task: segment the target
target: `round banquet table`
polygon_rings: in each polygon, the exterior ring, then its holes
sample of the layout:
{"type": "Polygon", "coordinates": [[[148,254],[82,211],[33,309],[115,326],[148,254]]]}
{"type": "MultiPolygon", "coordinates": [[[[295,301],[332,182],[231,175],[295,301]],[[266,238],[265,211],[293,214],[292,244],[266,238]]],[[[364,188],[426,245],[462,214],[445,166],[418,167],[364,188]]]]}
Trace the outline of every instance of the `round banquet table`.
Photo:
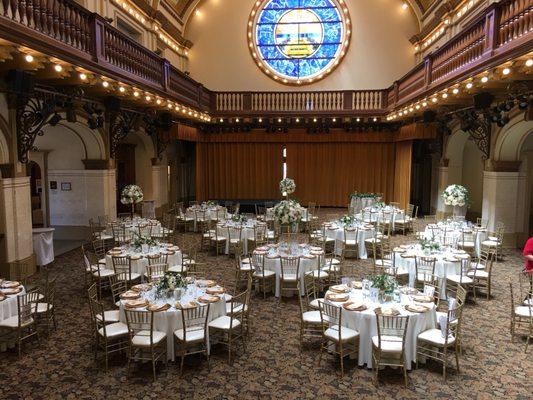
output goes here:
{"type": "MultiPolygon", "coordinates": [[[[182,254],[179,248],[168,245],[154,246],[147,253],[136,250],[130,247],[122,246],[122,253],[114,255],[123,256],[130,256],[132,259],[131,266],[132,264],[132,273],[136,273],[141,275],[141,279],[144,279],[144,274],[148,265],[148,256],[157,255],[167,253],[167,248],[170,252],[174,251],[174,254],[168,254],[167,261],[169,268],[182,265],[182,254]]],[[[113,270],[112,254],[108,251],[105,258],[106,269],[113,270]]]]}
{"type": "MultiPolygon", "coordinates": [[[[174,344],[175,344],[174,331],[182,328],[182,311],[175,308],[176,299],[165,299],[155,300],[155,288],[148,292],[142,292],[141,297],[146,299],[151,303],[159,305],[166,303],[172,305],[167,311],[155,312],[154,321],[154,329],[158,331],[165,332],[167,336],[167,359],[174,361],[175,357],[175,353],[174,344]]],[[[208,316],[208,322],[226,314],[226,301],[231,300],[223,294],[218,302],[211,303],[208,316]]],[[[186,293],[181,296],[180,303],[185,304],[196,299],[205,294],[205,288],[198,287],[194,284],[189,284],[187,288],[186,293]]],[[[125,313],[125,300],[120,300],[120,307],[119,318],[120,322],[127,323],[125,313]]],[[[207,346],[208,352],[210,351],[209,336],[209,327],[206,334],[207,340],[207,346]]],[[[198,302],[198,306],[202,307],[208,305],[198,302]]],[[[147,310],[144,307],[136,310],[147,310]]],[[[147,325],[146,329],[151,328],[147,325]]]]}
{"type": "Polygon", "coordinates": [[[466,254],[458,250],[447,248],[429,255],[425,254],[418,244],[414,245],[404,245],[403,248],[406,251],[402,253],[394,252],[394,263],[399,273],[407,271],[409,274],[409,285],[413,288],[416,277],[416,256],[423,257],[436,257],[435,270],[435,275],[440,278],[440,282],[441,296],[445,294],[446,277],[450,275],[456,275],[461,274],[461,259],[470,257],[466,254]]]}
{"type": "Polygon", "coordinates": [[[474,234],[474,243],[475,255],[479,258],[481,249],[481,243],[488,238],[487,230],[485,228],[475,227],[468,227],[463,224],[454,222],[438,222],[440,223],[427,225],[423,234],[426,239],[434,238],[442,243],[447,238],[452,238],[460,243],[462,234],[464,229],[467,229],[467,233],[474,234]]]}
{"type": "Polygon", "coordinates": [[[378,201],[377,195],[376,197],[362,197],[352,196],[350,204],[350,206],[354,211],[354,213],[358,213],[362,211],[364,208],[371,207],[378,201]]]}
{"type": "MultiPolygon", "coordinates": [[[[7,295],[3,301],[0,301],[0,321],[10,318],[18,314],[17,303],[17,295],[23,295],[26,293],[24,287],[22,287],[22,291],[17,294],[11,295],[7,295]]],[[[7,342],[0,344],[0,351],[6,351],[8,346],[7,342]]],[[[9,348],[14,344],[9,343],[9,348]]],[[[0,294],[2,291],[0,288],[0,294]]]]}
{"type": "MultiPolygon", "coordinates": [[[[316,250],[312,250],[310,246],[297,244],[292,246],[291,254],[279,249],[279,244],[265,246],[269,249],[265,255],[264,261],[266,270],[274,271],[276,274],[275,297],[280,297],[281,262],[280,257],[300,257],[299,271],[301,287],[302,289],[304,286],[304,279],[305,273],[311,271],[319,269],[319,256],[325,253],[317,247],[316,250]]],[[[253,252],[261,252],[263,248],[258,248],[253,252]]]]}
{"type": "MultiPolygon", "coordinates": [[[[132,220],[130,219],[118,221],[120,225],[130,232],[135,234],[139,234],[139,226],[145,226],[151,224],[152,226],[152,234],[161,234],[161,223],[155,219],[135,218],[132,220]]],[[[113,231],[110,225],[105,231],[105,233],[112,236],[113,231]]]]}
{"type": "Polygon", "coordinates": [[[364,209],[360,212],[355,215],[356,219],[362,221],[366,219],[370,219],[371,220],[366,222],[376,223],[379,218],[379,222],[384,222],[383,214],[384,212],[389,214],[391,219],[391,230],[394,231],[395,227],[395,222],[397,218],[403,219],[404,211],[392,206],[386,206],[380,208],[368,207],[364,209]]]}
{"type": "Polygon", "coordinates": [[[225,218],[227,213],[225,207],[219,206],[193,206],[186,209],[185,218],[188,220],[192,220],[194,225],[194,231],[198,230],[197,229],[197,223],[196,212],[205,212],[205,221],[214,220],[218,220],[217,215],[223,213],[225,218]]]}
{"type": "Polygon", "coordinates": [[[242,226],[241,235],[241,239],[243,243],[243,248],[244,254],[248,254],[248,239],[254,239],[254,227],[258,221],[256,220],[248,220],[245,224],[241,225],[240,223],[233,222],[229,220],[222,224],[218,224],[216,228],[218,238],[226,238],[225,250],[225,254],[229,254],[229,243],[228,236],[231,234],[231,238],[238,238],[238,232],[237,228],[242,226]],[[232,231],[229,234],[228,227],[232,231]]]}
{"type": "MultiPolygon", "coordinates": [[[[350,311],[342,308],[342,325],[358,331],[360,335],[360,343],[358,357],[358,364],[362,367],[365,363],[368,368],[372,368],[372,337],[378,335],[376,317],[374,310],[379,307],[393,307],[399,311],[401,315],[409,315],[410,317],[407,329],[405,349],[406,368],[410,370],[412,362],[416,361],[417,343],[417,336],[422,332],[428,329],[432,329],[437,327],[437,317],[434,303],[419,303],[428,307],[428,311],[417,313],[406,310],[404,306],[413,303],[411,299],[408,295],[400,294],[400,303],[389,302],[384,304],[374,303],[365,297],[362,290],[352,289],[349,293],[350,297],[348,301],[357,302],[363,302],[368,308],[363,311],[350,311]]],[[[345,303],[329,303],[340,306],[345,303]]]]}
{"type": "MultiPolygon", "coordinates": [[[[335,240],[334,249],[335,254],[339,256],[342,254],[343,247],[345,234],[344,228],[342,225],[338,225],[334,223],[326,227],[326,237],[331,238],[335,240]]],[[[369,228],[359,228],[357,237],[358,247],[358,257],[361,259],[366,259],[368,257],[365,244],[365,240],[374,236],[374,228],[373,227],[369,228]]]]}

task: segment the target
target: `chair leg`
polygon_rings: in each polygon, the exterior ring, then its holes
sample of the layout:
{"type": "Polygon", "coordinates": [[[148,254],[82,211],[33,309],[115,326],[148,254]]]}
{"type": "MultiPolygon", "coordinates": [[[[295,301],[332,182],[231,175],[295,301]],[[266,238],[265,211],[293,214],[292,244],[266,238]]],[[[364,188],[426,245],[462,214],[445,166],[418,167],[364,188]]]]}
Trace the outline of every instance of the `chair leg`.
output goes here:
{"type": "Polygon", "coordinates": [[[152,348],[152,362],[153,378],[154,382],[156,379],[156,362],[154,358],[154,353],[152,348]]]}

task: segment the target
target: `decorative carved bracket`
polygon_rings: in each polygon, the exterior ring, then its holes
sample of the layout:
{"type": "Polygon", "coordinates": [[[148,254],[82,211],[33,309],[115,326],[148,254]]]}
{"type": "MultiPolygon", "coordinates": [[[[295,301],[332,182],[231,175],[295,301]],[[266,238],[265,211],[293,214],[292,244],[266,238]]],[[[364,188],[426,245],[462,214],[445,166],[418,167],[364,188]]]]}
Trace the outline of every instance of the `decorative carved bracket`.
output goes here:
{"type": "Polygon", "coordinates": [[[456,115],[460,121],[462,130],[469,134],[469,135],[483,154],[481,159],[486,160],[490,157],[491,124],[490,116],[487,112],[479,113],[474,110],[460,111],[456,115]]]}
{"type": "Polygon", "coordinates": [[[55,115],[57,100],[54,95],[39,93],[37,92],[31,95],[11,94],[12,100],[15,104],[16,108],[17,140],[19,161],[25,164],[28,160],[28,152],[34,148],[34,144],[37,136],[42,136],[44,126],[48,124],[54,125],[58,123],[61,118],[55,115]]]}
{"type": "Polygon", "coordinates": [[[131,111],[118,110],[120,111],[114,111],[110,113],[110,154],[112,158],[115,158],[117,146],[131,131],[136,123],[139,114],[131,111]]]}
{"type": "Polygon", "coordinates": [[[170,141],[168,132],[171,126],[171,120],[164,117],[164,114],[145,113],[143,117],[145,132],[150,136],[151,136],[156,148],[157,158],[161,159],[163,153],[166,149],[170,141]]]}

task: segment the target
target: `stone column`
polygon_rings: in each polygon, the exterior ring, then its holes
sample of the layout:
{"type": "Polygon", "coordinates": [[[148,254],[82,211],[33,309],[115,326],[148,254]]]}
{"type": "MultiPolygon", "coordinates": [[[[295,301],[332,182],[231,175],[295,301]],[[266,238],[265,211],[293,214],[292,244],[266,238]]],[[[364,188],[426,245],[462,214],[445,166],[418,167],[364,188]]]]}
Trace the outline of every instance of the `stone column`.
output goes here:
{"type": "Polygon", "coordinates": [[[517,243],[517,239],[522,234],[525,208],[525,198],[524,191],[526,187],[527,180],[526,176],[517,171],[483,171],[483,191],[482,218],[488,221],[488,230],[493,232],[498,222],[505,223],[504,247],[515,247],[522,244],[517,243]]]}
{"type": "Polygon", "coordinates": [[[152,199],[155,201],[156,215],[161,215],[163,209],[168,203],[168,176],[167,165],[160,163],[158,159],[153,159],[152,162],[152,199]]]}

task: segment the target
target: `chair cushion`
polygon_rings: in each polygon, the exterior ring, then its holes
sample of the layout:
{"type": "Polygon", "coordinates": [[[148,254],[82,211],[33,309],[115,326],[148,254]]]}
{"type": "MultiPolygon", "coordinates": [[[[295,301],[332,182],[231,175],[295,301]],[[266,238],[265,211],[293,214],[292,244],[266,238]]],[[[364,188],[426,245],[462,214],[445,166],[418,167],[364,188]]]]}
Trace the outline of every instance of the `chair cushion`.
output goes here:
{"type": "MultiPolygon", "coordinates": [[[[186,342],[192,342],[203,341],[205,337],[205,332],[203,328],[201,329],[196,329],[188,330],[186,333],[186,342]]],[[[183,329],[179,329],[175,331],[174,332],[175,337],[181,341],[185,340],[184,339],[184,333],[183,329]]]]}
{"type": "Polygon", "coordinates": [[[365,243],[371,244],[376,243],[380,243],[381,241],[380,239],[376,238],[368,238],[370,239],[365,239],[365,243]]]}
{"type": "Polygon", "coordinates": [[[302,318],[304,322],[311,324],[321,324],[321,322],[320,311],[307,311],[302,314],[302,318]]]}
{"type": "MultiPolygon", "coordinates": [[[[11,317],[2,321],[0,321],[0,327],[15,328],[17,328],[19,319],[18,320],[18,315],[11,317]]],[[[23,327],[31,325],[34,321],[33,318],[29,318],[27,321],[20,325],[23,327]]]]}
{"type": "MultiPolygon", "coordinates": [[[[221,316],[212,321],[208,324],[208,326],[215,329],[228,330],[230,329],[231,317],[227,316],[221,316]]],[[[238,328],[241,324],[241,322],[237,319],[233,319],[233,328],[238,328]]]]}
{"type": "Polygon", "coordinates": [[[459,284],[461,283],[466,284],[471,284],[473,283],[473,279],[467,276],[463,276],[456,274],[452,274],[454,275],[449,275],[445,278],[450,281],[459,284]]]}
{"type": "MultiPolygon", "coordinates": [[[[241,312],[242,308],[242,304],[240,303],[235,303],[234,305],[233,312],[236,313],[237,313],[241,312]]],[[[231,301],[227,301],[226,304],[226,313],[227,315],[231,315],[232,312],[231,307],[231,301]]],[[[249,309],[248,308],[245,304],[244,308],[244,312],[245,312],[249,309]]]]}
{"type": "Polygon", "coordinates": [[[481,243],[483,246],[492,247],[496,247],[500,244],[498,242],[490,240],[486,240],[481,243]]]}
{"type": "Polygon", "coordinates": [[[322,271],[323,271],[327,273],[332,273],[340,271],[340,265],[332,265],[330,266],[328,265],[324,267],[323,266],[322,271]]]}
{"type": "MultiPolygon", "coordinates": [[[[140,279],[141,275],[138,273],[136,273],[132,272],[131,275],[130,279],[127,280],[130,281],[134,281],[140,279]]],[[[126,272],[125,276],[129,275],[126,272]]]]}
{"type": "MultiPolygon", "coordinates": [[[[119,310],[107,310],[109,311],[104,311],[104,316],[106,323],[110,323],[119,322],[119,310]]],[[[96,317],[98,321],[102,320],[102,318],[101,314],[97,314],[96,317]]]]}
{"type": "MultiPolygon", "coordinates": [[[[445,338],[443,338],[442,333],[440,329],[428,329],[418,335],[418,340],[422,340],[433,344],[437,346],[443,346],[445,343],[445,338]]],[[[450,336],[448,339],[448,344],[452,344],[456,341],[454,336],[450,336]]]]}
{"type": "Polygon", "coordinates": [[[318,310],[319,308],[319,300],[322,301],[324,301],[324,298],[320,298],[312,300],[309,304],[310,307],[318,310]]]}
{"type": "Polygon", "coordinates": [[[345,245],[352,246],[356,246],[358,243],[358,241],[354,239],[346,239],[344,242],[345,245]]]}
{"type": "Polygon", "coordinates": [[[377,259],[375,262],[376,265],[381,266],[391,266],[392,264],[391,260],[383,259],[377,259]]]}
{"type": "Polygon", "coordinates": [[[105,277],[109,277],[115,275],[115,273],[113,270],[105,269],[100,269],[99,272],[94,272],[93,275],[94,277],[98,278],[99,276],[103,278],[105,277]]]}
{"type": "MultiPolygon", "coordinates": [[[[135,335],[132,339],[132,345],[140,347],[146,347],[150,346],[150,330],[142,330],[135,335]]],[[[159,343],[166,338],[166,333],[159,331],[153,331],[152,335],[153,337],[153,344],[155,345],[159,343]]]]}
{"type": "MultiPolygon", "coordinates": [[[[127,335],[129,334],[129,331],[127,325],[121,322],[117,322],[105,326],[106,334],[107,334],[107,338],[114,338],[127,335]]],[[[104,336],[104,327],[103,327],[98,330],[98,333],[102,336],[104,336]]]]}
{"type": "Polygon", "coordinates": [[[527,318],[531,317],[532,314],[533,316],[533,311],[532,309],[530,313],[530,307],[526,306],[519,306],[515,308],[515,314],[522,317],[527,317],[527,318]]]}
{"type": "Polygon", "coordinates": [[[329,275],[326,271],[322,270],[312,270],[314,271],[309,271],[304,275],[312,275],[313,277],[318,279],[325,278],[329,277],[329,275]]]}
{"type": "MultiPolygon", "coordinates": [[[[447,318],[447,312],[438,311],[436,312],[437,318],[437,325],[441,326],[440,325],[439,321],[441,317],[447,318]]],[[[450,323],[455,326],[458,322],[458,319],[456,318],[457,319],[453,319],[450,323]]]]}
{"type": "MultiPolygon", "coordinates": [[[[354,339],[359,336],[359,332],[355,330],[342,326],[341,325],[340,330],[341,341],[343,342],[354,339]]],[[[333,325],[327,329],[324,333],[325,336],[332,341],[339,342],[339,325],[333,325]]]]}
{"type": "Polygon", "coordinates": [[[528,299],[524,300],[523,305],[526,306],[533,306],[533,298],[528,299]]]}
{"type": "MultiPolygon", "coordinates": [[[[39,313],[46,313],[48,310],[48,303],[39,303],[38,302],[36,311],[39,315],[39,313]]],[[[53,305],[51,303],[50,308],[51,311],[53,309],[53,305]]]]}
{"type": "Polygon", "coordinates": [[[275,271],[268,270],[264,270],[263,273],[254,272],[253,276],[258,278],[262,278],[264,272],[264,277],[267,278],[274,276],[276,275],[275,271]]]}
{"type": "Polygon", "coordinates": [[[280,275],[280,279],[284,281],[296,282],[297,280],[297,276],[294,274],[285,274],[282,278],[280,275]]]}
{"type": "MultiPolygon", "coordinates": [[[[403,347],[402,338],[397,336],[393,336],[383,335],[381,338],[381,351],[388,353],[400,353],[403,347]]],[[[372,343],[374,347],[379,348],[379,340],[377,335],[372,337],[372,343]]]]}
{"type": "MultiPolygon", "coordinates": [[[[487,271],[483,270],[476,270],[475,273],[475,278],[487,279],[489,275],[487,271]]],[[[467,273],[467,276],[471,277],[474,276],[474,271],[471,271],[467,273]]]]}
{"type": "Polygon", "coordinates": [[[475,247],[475,243],[470,241],[466,241],[464,242],[459,242],[458,245],[459,247],[464,248],[473,248],[475,247]]]}
{"type": "Polygon", "coordinates": [[[326,265],[329,265],[331,260],[331,265],[340,265],[341,261],[335,258],[326,258],[325,261],[326,265]]]}

